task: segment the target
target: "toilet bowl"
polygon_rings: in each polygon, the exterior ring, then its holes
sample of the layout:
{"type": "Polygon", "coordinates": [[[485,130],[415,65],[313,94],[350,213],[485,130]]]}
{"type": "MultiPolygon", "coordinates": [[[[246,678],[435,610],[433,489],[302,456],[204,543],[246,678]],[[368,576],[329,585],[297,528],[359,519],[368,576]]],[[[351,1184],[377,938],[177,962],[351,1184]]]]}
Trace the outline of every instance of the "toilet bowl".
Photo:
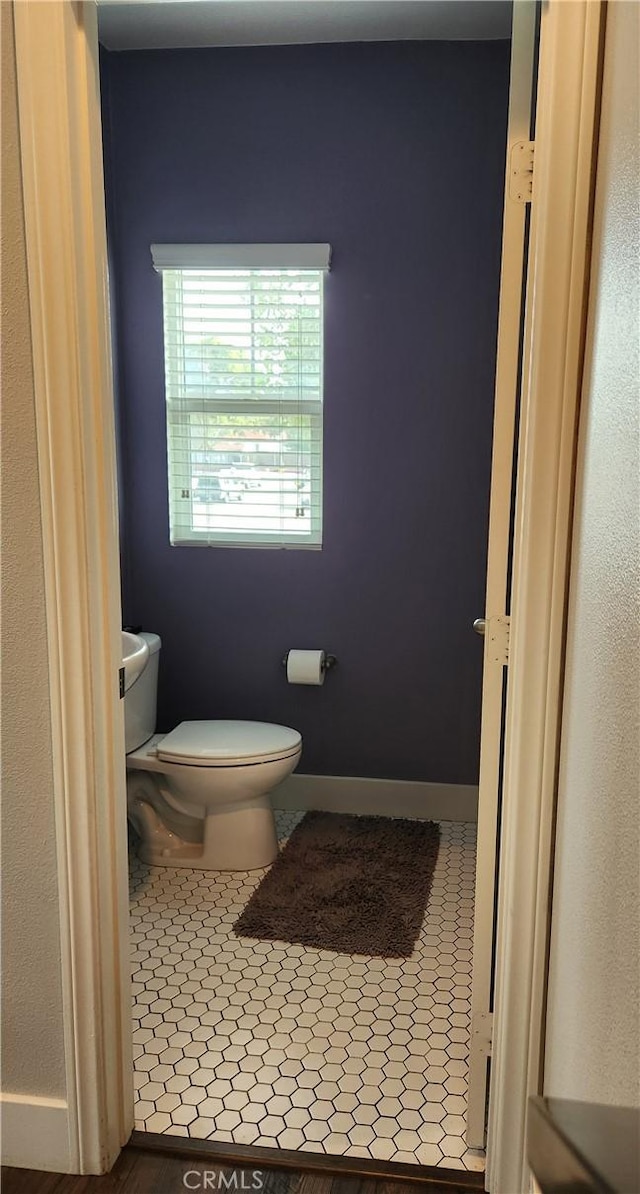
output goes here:
{"type": "Polygon", "coordinates": [[[218,870],[248,870],[268,866],[279,853],[274,818],[269,793],[295,769],[302,751],[301,735],[294,729],[269,723],[233,720],[184,721],[167,735],[154,734],[159,642],[157,635],[141,634],[149,646],[149,663],[125,695],[125,713],[128,816],[140,838],[140,859],[150,864],[218,870]]]}

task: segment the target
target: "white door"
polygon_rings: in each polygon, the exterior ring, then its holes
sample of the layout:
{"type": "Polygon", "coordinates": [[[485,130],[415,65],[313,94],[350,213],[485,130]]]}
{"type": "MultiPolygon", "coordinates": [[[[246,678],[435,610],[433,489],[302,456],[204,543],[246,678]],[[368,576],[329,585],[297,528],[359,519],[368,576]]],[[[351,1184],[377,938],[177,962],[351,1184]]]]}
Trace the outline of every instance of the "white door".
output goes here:
{"type": "Polygon", "coordinates": [[[466,1136],[468,1147],[482,1149],[485,1143],[488,1084],[488,1062],[491,1048],[492,988],[498,846],[500,830],[501,781],[504,712],[509,630],[509,600],[516,435],[522,349],[529,200],[532,175],[532,130],[537,32],[537,0],[515,0],[513,21],[499,321],[498,333],[485,614],[473,626],[484,638],[484,651],[476,880],[468,1104],[466,1136]]]}

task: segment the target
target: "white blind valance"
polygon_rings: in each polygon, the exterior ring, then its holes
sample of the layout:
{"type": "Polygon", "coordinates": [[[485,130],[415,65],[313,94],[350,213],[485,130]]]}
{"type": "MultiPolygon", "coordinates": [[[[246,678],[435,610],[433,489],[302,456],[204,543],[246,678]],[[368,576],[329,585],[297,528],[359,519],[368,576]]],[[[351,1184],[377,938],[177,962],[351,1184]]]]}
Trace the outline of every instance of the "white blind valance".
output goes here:
{"type": "Polygon", "coordinates": [[[321,546],[322,526],[323,268],[247,267],[230,268],[199,266],[194,268],[162,266],[171,543],[176,544],[227,544],[233,546],[321,546]]]}
{"type": "Polygon", "coordinates": [[[238,269],[274,269],[317,270],[328,271],[330,267],[331,246],[327,244],[308,244],[154,244],[150,246],[154,268],[159,272],[168,269],[238,269]]]}

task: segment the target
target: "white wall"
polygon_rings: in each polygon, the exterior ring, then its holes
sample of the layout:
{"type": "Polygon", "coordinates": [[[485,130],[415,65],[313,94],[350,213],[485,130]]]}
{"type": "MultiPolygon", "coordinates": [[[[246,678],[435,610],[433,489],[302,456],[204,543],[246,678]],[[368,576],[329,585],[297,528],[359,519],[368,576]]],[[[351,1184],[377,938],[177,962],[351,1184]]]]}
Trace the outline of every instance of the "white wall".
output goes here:
{"type": "MultiPolygon", "coordinates": [[[[2,484],[2,1000],[2,1086],[4,1095],[28,1096],[18,1115],[23,1120],[34,1099],[65,1097],[62,999],[47,646],[43,589],[43,560],[22,194],[17,117],[12,5],[4,2],[0,6],[2,41],[2,484]]],[[[6,1144],[10,1111],[6,1105],[3,1127],[6,1144]]]]}
{"type": "Polygon", "coordinates": [[[639,130],[638,115],[640,7],[636,0],[613,0],[608,9],[602,118],[597,172],[596,215],[586,368],[581,419],[573,549],[552,922],[545,1086],[547,1095],[622,1105],[640,1105],[640,758],[640,658],[639,409],[640,401],[639,330],[639,130]]]}

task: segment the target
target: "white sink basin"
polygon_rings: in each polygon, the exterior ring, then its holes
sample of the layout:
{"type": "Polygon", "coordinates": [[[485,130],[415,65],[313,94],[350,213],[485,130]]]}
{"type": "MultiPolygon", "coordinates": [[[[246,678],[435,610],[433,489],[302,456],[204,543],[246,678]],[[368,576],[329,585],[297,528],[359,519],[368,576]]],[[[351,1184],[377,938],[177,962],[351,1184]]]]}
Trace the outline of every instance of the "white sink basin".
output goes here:
{"type": "Polygon", "coordinates": [[[125,693],[132,686],[146,667],[149,657],[149,647],[147,642],[138,635],[122,630],[122,662],[125,672],[125,681],[124,685],[125,693]]]}

